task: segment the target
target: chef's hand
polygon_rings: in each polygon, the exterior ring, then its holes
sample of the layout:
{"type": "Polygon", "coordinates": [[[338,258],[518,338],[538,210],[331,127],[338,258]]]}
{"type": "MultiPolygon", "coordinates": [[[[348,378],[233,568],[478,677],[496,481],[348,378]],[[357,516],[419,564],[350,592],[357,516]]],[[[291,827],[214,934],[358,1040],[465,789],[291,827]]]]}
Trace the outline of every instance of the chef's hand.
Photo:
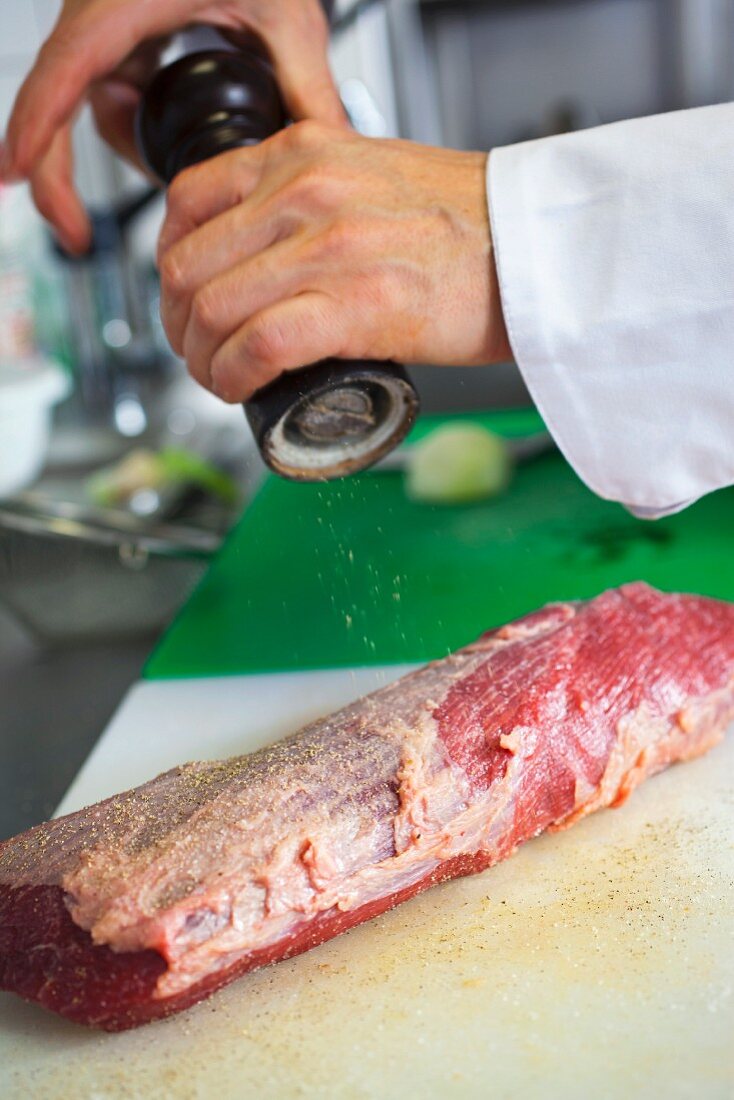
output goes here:
{"type": "Polygon", "coordinates": [[[173,348],[186,358],[192,376],[229,402],[242,401],[281,373],[327,357],[397,359],[406,362],[467,365],[498,361],[511,355],[503,321],[492,251],[485,188],[485,155],[433,148],[402,141],[368,139],[341,128],[303,121],[258,146],[226,153],[181,173],[169,188],[167,213],[159,243],[163,321],[173,348]]]}
{"type": "Polygon", "coordinates": [[[139,97],[140,58],[134,53],[141,43],[193,23],[214,25],[229,31],[254,30],[269,48],[285,103],[293,119],[313,118],[325,122],[345,124],[344,115],[327,61],[328,27],[319,0],[64,0],[56,27],[42,49],[15,102],[0,163],[0,179],[29,179],[38,210],[52,223],[64,245],[72,251],[82,251],[88,243],[89,223],[73,184],[71,126],[74,115],[85,98],[90,99],[101,135],[125,156],[134,160],[133,117],[139,97]]]}

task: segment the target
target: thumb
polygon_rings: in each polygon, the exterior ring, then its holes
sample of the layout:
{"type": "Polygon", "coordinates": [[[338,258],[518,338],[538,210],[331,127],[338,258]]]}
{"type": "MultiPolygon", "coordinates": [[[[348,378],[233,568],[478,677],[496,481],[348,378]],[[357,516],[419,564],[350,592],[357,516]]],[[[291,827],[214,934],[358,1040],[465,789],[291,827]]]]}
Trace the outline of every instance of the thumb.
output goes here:
{"type": "Polygon", "coordinates": [[[275,74],[287,109],[295,121],[310,119],[324,123],[345,126],[349,125],[328,61],[328,27],[320,8],[308,19],[307,26],[302,26],[298,20],[283,20],[272,24],[266,38],[275,69],[275,74]]]}

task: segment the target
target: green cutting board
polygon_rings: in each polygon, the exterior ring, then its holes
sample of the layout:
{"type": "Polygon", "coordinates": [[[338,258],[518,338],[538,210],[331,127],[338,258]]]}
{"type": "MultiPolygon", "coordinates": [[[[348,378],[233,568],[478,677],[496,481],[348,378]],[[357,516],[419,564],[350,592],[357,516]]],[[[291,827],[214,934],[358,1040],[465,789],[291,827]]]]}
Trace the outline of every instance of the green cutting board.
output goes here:
{"type": "MultiPolygon", "coordinates": [[[[437,507],[408,501],[400,473],[369,474],[325,485],[297,485],[270,477],[228,539],[217,559],[150,659],[145,676],[156,679],[357,666],[438,658],[487,629],[553,600],[590,597],[606,588],[640,578],[664,589],[693,591],[734,600],[734,490],[715,493],[678,515],[654,523],[638,521],[619,506],[597,499],[579,480],[559,454],[551,453],[521,465],[509,491],[498,499],[469,506],[437,507]]],[[[510,437],[542,428],[536,413],[524,411],[471,417],[510,437]]],[[[443,417],[423,417],[416,436],[447,420],[443,417]]]]}

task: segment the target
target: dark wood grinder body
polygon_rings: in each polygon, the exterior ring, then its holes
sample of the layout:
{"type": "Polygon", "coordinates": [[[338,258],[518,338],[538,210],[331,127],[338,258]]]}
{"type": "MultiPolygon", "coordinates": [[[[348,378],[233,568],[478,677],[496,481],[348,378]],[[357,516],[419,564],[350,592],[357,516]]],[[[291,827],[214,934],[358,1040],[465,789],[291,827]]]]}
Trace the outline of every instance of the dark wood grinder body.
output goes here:
{"type": "MultiPolygon", "coordinates": [[[[285,374],[259,391],[244,407],[264,461],[280,476],[303,481],[318,481],[344,476],[368,467],[394,448],[406,435],[418,411],[418,396],[404,368],[396,363],[329,360],[285,374]]],[[[247,48],[208,49],[186,54],[157,71],[143,95],[137,121],[138,145],[147,164],[163,182],[169,183],[181,170],[230,149],[260,142],[285,126],[287,119],[270,63],[264,49],[254,38],[247,48]]]]}

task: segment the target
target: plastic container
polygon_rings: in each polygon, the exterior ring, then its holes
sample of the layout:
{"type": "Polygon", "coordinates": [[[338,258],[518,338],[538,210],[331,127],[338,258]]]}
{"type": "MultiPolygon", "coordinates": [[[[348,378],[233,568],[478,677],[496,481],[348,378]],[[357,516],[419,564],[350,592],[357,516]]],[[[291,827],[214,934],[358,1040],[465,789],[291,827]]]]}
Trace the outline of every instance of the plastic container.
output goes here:
{"type": "Polygon", "coordinates": [[[34,480],[41,471],[48,447],[53,406],[69,392],[70,381],[60,368],[41,354],[37,346],[35,316],[35,287],[43,252],[43,226],[33,207],[26,188],[0,186],[0,497],[6,497],[24,488],[34,480]]]}
{"type": "Polygon", "coordinates": [[[6,363],[0,365],[0,497],[6,497],[19,491],[34,481],[42,469],[48,448],[53,406],[66,396],[70,387],[69,379],[58,366],[39,359],[12,368],[6,363]]]}

